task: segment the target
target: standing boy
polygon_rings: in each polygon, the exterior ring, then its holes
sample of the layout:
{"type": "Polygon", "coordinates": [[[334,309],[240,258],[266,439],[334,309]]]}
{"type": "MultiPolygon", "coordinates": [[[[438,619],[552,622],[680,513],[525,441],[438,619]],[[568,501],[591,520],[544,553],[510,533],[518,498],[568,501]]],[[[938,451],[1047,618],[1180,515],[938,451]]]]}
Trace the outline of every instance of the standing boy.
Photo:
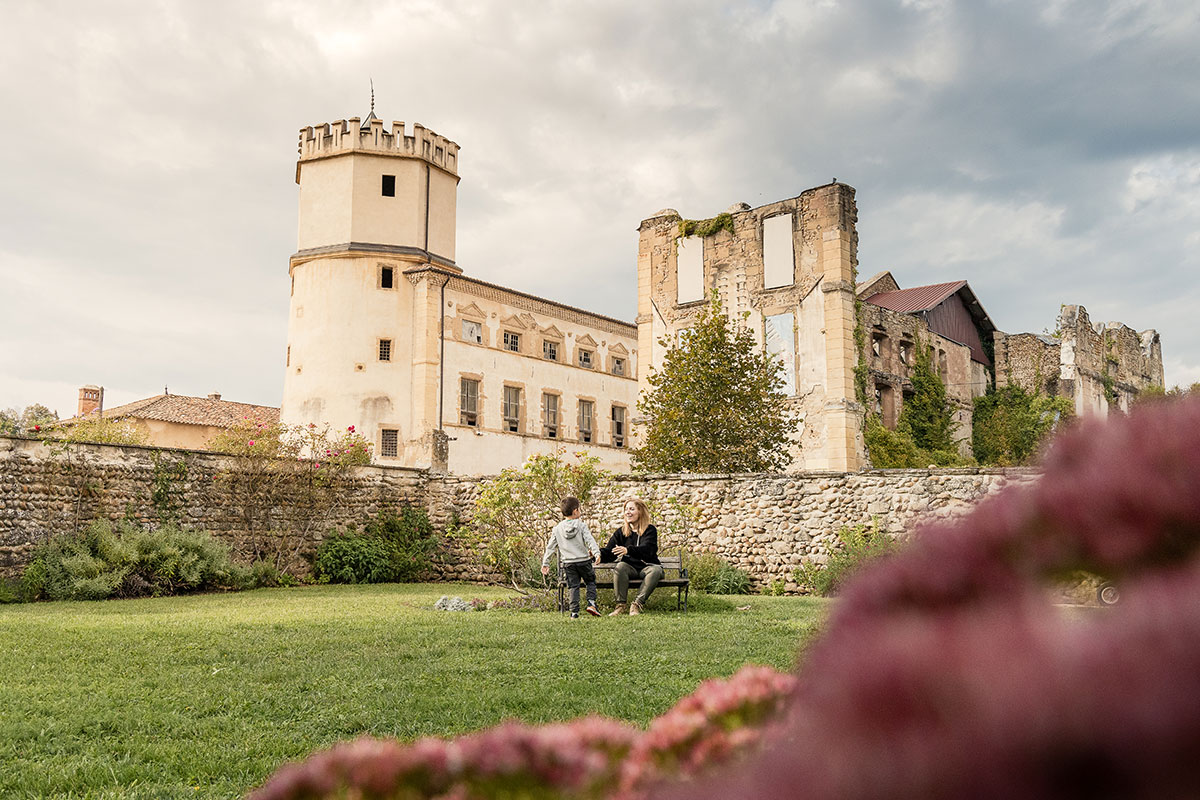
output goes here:
{"type": "Polygon", "coordinates": [[[586,583],[587,613],[593,616],[601,616],[596,604],[597,594],[594,568],[592,563],[599,553],[599,548],[586,524],[581,519],[580,501],[571,495],[562,500],[561,510],[565,519],[555,526],[548,541],[542,561],[541,573],[548,576],[550,557],[557,549],[570,591],[570,615],[573,620],[579,618],[579,591],[581,583],[586,583]]]}

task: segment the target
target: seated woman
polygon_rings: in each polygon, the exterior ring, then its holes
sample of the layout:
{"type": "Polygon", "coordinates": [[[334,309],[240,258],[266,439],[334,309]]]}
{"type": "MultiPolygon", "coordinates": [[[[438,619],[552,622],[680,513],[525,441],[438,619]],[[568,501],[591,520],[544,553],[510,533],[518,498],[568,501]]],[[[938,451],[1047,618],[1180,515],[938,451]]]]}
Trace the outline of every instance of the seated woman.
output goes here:
{"type": "Polygon", "coordinates": [[[657,554],[657,530],[650,522],[650,515],[645,503],[637,499],[629,499],[624,505],[623,511],[624,523],[613,534],[606,545],[601,550],[600,562],[617,562],[614,579],[616,602],[616,608],[609,616],[617,616],[625,613],[627,606],[627,596],[631,578],[640,577],[642,581],[640,590],[627,612],[631,615],[640,614],[655,588],[662,579],[664,572],[657,554]]]}

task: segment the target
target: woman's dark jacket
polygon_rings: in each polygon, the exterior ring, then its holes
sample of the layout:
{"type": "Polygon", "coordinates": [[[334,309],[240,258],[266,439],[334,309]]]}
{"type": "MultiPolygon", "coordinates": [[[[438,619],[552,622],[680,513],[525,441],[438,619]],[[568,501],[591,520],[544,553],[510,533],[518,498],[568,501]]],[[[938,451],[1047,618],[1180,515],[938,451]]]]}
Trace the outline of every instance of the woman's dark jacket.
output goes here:
{"type": "Polygon", "coordinates": [[[601,548],[601,562],[614,562],[620,560],[628,563],[639,571],[649,564],[660,564],[657,552],[657,529],[651,524],[640,534],[633,533],[627,538],[623,533],[623,526],[618,528],[613,534],[605,546],[601,548]],[[615,546],[624,546],[628,548],[626,555],[619,560],[612,551],[615,546]]]}

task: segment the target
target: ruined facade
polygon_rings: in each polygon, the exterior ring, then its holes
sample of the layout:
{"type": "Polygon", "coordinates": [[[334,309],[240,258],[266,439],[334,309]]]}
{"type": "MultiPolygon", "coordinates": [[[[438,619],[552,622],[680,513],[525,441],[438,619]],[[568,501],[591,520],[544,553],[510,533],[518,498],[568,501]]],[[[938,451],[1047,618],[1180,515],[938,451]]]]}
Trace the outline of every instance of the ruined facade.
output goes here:
{"type": "Polygon", "coordinates": [[[298,251],[290,258],[291,299],[281,420],[286,423],[349,426],[373,440],[375,462],[464,473],[494,473],[561,446],[590,451],[609,469],[628,469],[629,426],[637,394],[637,330],[632,324],[470,278],[455,262],[459,145],[417,124],[409,133],[402,121],[388,127],[372,114],[365,121],[357,118],[301,129],[296,177],[299,191],[298,251]]]}
{"type": "Polygon", "coordinates": [[[1071,399],[1077,415],[1105,415],[1114,410],[1127,411],[1137,394],[1148,387],[1165,385],[1159,334],[1153,329],[1138,332],[1119,322],[1092,323],[1083,306],[1065,305],[1061,307],[1054,334],[1006,334],[998,331],[995,336],[996,380],[998,386],[1016,384],[1030,392],[1039,392],[1071,399]]]}
{"type": "Polygon", "coordinates": [[[749,327],[766,349],[784,362],[785,390],[802,417],[790,470],[856,470],[868,464],[861,430],[867,412],[877,414],[886,427],[895,429],[908,394],[918,347],[927,349],[931,366],[944,383],[955,426],[953,435],[963,456],[971,455],[973,400],[1013,380],[1026,387],[1074,398],[1077,414],[1107,413],[1110,408],[1126,410],[1138,391],[1163,382],[1159,337],[1153,330],[1138,333],[1116,322],[1092,327],[1083,308],[1064,305],[1057,338],[999,332],[966,280],[903,289],[886,270],[854,285],[857,263],[856,211],[853,188],[837,182],[805,191],[796,197],[755,208],[740,203],[718,217],[698,223],[669,208],[641,222],[638,261],[638,342],[642,354],[639,382],[645,391],[651,371],[663,364],[667,345],[679,332],[691,327],[714,290],[730,318],[749,327]],[[855,369],[865,366],[866,391],[861,401],[855,387],[855,369]]]}
{"type": "Polygon", "coordinates": [[[856,207],[853,187],[833,182],[788,199],[755,208],[740,203],[715,220],[718,229],[708,235],[685,235],[688,227],[677,211],[669,208],[641,222],[638,257],[638,299],[639,385],[646,390],[651,369],[661,366],[665,355],[664,340],[693,325],[714,289],[730,317],[748,325],[762,344],[784,362],[785,388],[803,419],[793,454],[793,469],[857,470],[866,464],[862,435],[862,406],[855,400],[855,272],[857,261],[856,207]]]}
{"type": "Polygon", "coordinates": [[[861,357],[867,368],[867,389],[872,409],[889,429],[895,429],[905,399],[912,393],[911,372],[916,360],[918,347],[926,347],[931,366],[945,384],[947,402],[952,407],[954,427],[953,436],[962,455],[969,455],[974,399],[985,394],[992,384],[992,359],[989,348],[995,327],[967,283],[962,281],[906,289],[901,289],[890,272],[882,272],[858,286],[860,324],[863,328],[861,357]]]}

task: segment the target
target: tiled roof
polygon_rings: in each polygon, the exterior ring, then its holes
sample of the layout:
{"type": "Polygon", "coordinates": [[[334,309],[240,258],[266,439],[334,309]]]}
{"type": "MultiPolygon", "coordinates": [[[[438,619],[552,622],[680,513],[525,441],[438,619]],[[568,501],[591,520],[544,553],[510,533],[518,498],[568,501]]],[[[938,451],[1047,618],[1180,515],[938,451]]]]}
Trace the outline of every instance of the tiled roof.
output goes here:
{"type": "Polygon", "coordinates": [[[916,313],[933,309],[968,283],[964,280],[932,285],[875,294],[866,298],[866,302],[901,313],[916,313]]]}
{"type": "Polygon", "coordinates": [[[103,410],[103,416],[108,419],[127,418],[137,418],[177,423],[230,428],[247,419],[255,422],[274,423],[279,421],[279,408],[214,399],[176,395],[159,395],[153,397],[103,410]]]}

